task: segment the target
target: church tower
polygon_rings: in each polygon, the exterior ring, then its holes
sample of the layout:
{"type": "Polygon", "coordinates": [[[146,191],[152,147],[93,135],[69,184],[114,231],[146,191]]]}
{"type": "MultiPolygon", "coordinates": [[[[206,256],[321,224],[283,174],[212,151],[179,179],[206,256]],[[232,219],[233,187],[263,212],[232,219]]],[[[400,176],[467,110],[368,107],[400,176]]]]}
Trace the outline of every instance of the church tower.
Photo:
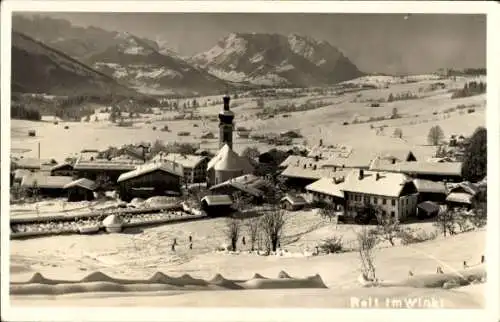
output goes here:
{"type": "Polygon", "coordinates": [[[227,143],[231,150],[233,147],[233,131],[234,123],[233,125],[234,114],[229,108],[230,101],[230,97],[226,94],[223,98],[223,110],[219,114],[219,149],[223,147],[227,143]]]}

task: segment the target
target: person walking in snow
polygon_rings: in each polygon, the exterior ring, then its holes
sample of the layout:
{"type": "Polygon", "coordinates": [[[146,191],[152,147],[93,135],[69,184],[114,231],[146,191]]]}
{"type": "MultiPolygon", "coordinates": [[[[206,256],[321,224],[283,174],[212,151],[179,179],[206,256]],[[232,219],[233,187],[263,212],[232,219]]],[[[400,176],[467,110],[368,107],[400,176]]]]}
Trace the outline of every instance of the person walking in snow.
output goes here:
{"type": "Polygon", "coordinates": [[[190,244],[192,241],[192,237],[193,236],[189,235],[189,240],[190,244]]]}

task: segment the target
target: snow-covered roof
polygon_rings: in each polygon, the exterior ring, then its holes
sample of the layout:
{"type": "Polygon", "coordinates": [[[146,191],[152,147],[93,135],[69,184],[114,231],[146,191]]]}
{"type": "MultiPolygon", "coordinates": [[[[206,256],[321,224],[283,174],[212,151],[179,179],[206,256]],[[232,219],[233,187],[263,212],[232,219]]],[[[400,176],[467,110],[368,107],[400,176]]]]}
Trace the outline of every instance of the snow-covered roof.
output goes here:
{"type": "Polygon", "coordinates": [[[286,196],[281,199],[281,201],[287,201],[291,204],[295,206],[299,206],[306,205],[307,203],[307,202],[302,196],[292,195],[287,194],[286,196]]]}
{"type": "Polygon", "coordinates": [[[435,175],[444,175],[461,176],[462,162],[428,162],[424,161],[402,162],[398,162],[394,164],[390,164],[385,162],[379,162],[373,161],[370,167],[370,170],[377,171],[397,172],[402,173],[430,174],[435,175]]]}
{"type": "Polygon", "coordinates": [[[446,201],[451,202],[461,203],[468,204],[472,204],[472,200],[473,196],[467,193],[456,192],[452,192],[454,193],[451,193],[447,196],[446,201]]]}
{"type": "Polygon", "coordinates": [[[74,165],[74,170],[110,170],[129,171],[133,170],[138,166],[144,164],[144,162],[138,160],[132,159],[120,159],[116,158],[112,160],[105,159],[101,158],[91,158],[87,159],[82,156],[80,156],[76,161],[74,165]]]}
{"type": "Polygon", "coordinates": [[[85,178],[80,178],[65,185],[64,188],[65,189],[71,188],[74,187],[80,187],[89,190],[93,191],[94,190],[98,187],[97,186],[95,182],[89,179],[85,178]]]}
{"type": "Polygon", "coordinates": [[[328,178],[324,177],[306,186],[305,189],[308,191],[324,194],[341,198],[344,198],[344,193],[341,188],[342,184],[341,182],[337,181],[333,178],[328,178]]]}
{"type": "Polygon", "coordinates": [[[134,170],[124,173],[118,177],[117,182],[121,182],[152,172],[157,170],[166,172],[176,176],[183,176],[182,168],[174,163],[163,163],[157,162],[159,163],[149,163],[138,167],[134,170]]]}
{"type": "Polygon", "coordinates": [[[216,190],[220,188],[230,186],[236,189],[254,196],[258,197],[263,195],[263,193],[260,189],[268,183],[265,180],[252,174],[247,174],[234,178],[233,178],[219,184],[210,187],[210,190],[216,190]]]}
{"type": "Polygon", "coordinates": [[[35,185],[35,181],[38,188],[51,188],[55,189],[60,188],[61,190],[64,186],[72,181],[72,178],[68,176],[52,176],[39,173],[32,173],[34,174],[27,175],[23,177],[21,183],[21,187],[33,188],[35,185]]]}
{"type": "Polygon", "coordinates": [[[399,197],[405,184],[411,181],[405,174],[399,173],[380,172],[357,170],[353,170],[347,175],[345,180],[342,184],[342,190],[352,192],[384,196],[393,197],[399,197]],[[363,172],[363,176],[359,175],[361,171],[363,172]]]}
{"type": "Polygon", "coordinates": [[[446,194],[447,192],[447,188],[445,183],[443,182],[437,182],[428,180],[418,179],[414,179],[413,182],[414,183],[416,187],[418,192],[423,193],[439,193],[446,194]]]}
{"type": "Polygon", "coordinates": [[[232,198],[228,195],[209,195],[202,198],[201,201],[205,201],[208,206],[232,205],[234,203],[233,202],[232,198]]]}

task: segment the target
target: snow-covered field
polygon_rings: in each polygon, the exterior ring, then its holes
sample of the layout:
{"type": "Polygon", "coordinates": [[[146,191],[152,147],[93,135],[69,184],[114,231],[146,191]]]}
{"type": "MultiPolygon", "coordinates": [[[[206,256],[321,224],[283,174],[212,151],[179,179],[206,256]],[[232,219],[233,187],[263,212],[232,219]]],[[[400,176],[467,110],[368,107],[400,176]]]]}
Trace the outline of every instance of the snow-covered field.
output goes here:
{"type": "MultiPolygon", "coordinates": [[[[265,100],[265,107],[273,108],[286,103],[300,105],[309,100],[331,102],[331,105],[311,110],[291,113],[285,118],[280,115],[270,119],[260,119],[256,117],[257,110],[255,100],[251,98],[233,99],[236,126],[243,126],[252,129],[256,132],[279,132],[287,130],[300,130],[304,137],[298,144],[305,140],[311,145],[316,145],[321,138],[325,144],[344,144],[357,148],[410,148],[418,156],[425,158],[431,156],[436,148],[427,146],[427,133],[432,126],[440,124],[446,137],[455,134],[469,135],[479,126],[485,126],[485,117],[486,95],[480,95],[452,100],[446,89],[419,93],[419,88],[424,88],[435,81],[424,80],[419,82],[406,84],[394,84],[389,87],[346,94],[335,98],[323,96],[310,96],[293,99],[265,100]],[[388,97],[390,93],[397,94],[409,91],[421,95],[419,99],[381,103],[380,107],[370,107],[370,101],[388,97]],[[342,126],[343,121],[351,122],[355,116],[361,120],[371,117],[390,116],[394,107],[402,117],[398,119],[342,126]],[[475,112],[469,115],[463,110],[451,110],[459,105],[474,106],[475,112]],[[403,139],[392,137],[395,128],[401,128],[403,132],[403,139]],[[376,135],[376,127],[386,126],[382,135],[376,135]]],[[[60,160],[85,148],[103,149],[112,146],[118,146],[128,143],[156,140],[199,143],[205,148],[217,148],[217,139],[200,140],[201,134],[206,130],[218,135],[218,124],[216,119],[210,120],[205,117],[216,116],[222,106],[199,107],[197,113],[206,119],[199,120],[161,121],[162,118],[175,116],[176,112],[165,112],[161,115],[145,115],[139,120],[135,120],[133,127],[119,127],[110,123],[104,113],[99,113],[97,123],[92,116],[90,123],[70,123],[60,122],[56,125],[50,122],[36,122],[12,120],[11,137],[12,149],[32,149],[25,156],[36,156],[38,141],[41,145],[41,157],[60,160]],[[31,129],[37,130],[37,137],[30,137],[26,134],[31,129]],[[176,134],[181,131],[190,131],[190,136],[181,137],[176,134]],[[158,130],[167,124],[172,132],[162,132],[158,130]],[[63,129],[66,124],[70,129],[63,129]]],[[[263,150],[270,147],[254,141],[239,138],[235,135],[234,149],[240,153],[246,146],[255,146],[263,150]]],[[[443,81],[450,88],[461,88],[465,80],[460,79],[455,82],[448,80],[443,81]]],[[[203,97],[196,100],[202,105],[209,99],[220,99],[220,97],[203,97]]]]}
{"type": "MultiPolygon", "coordinates": [[[[367,296],[371,293],[375,296],[440,296],[448,307],[480,307],[484,300],[480,292],[472,292],[472,287],[450,290],[391,287],[378,289],[362,289],[356,280],[359,274],[359,260],[356,251],[332,255],[311,256],[310,250],[325,237],[342,236],[347,243],[355,238],[355,232],[359,227],[338,225],[325,221],[311,210],[295,213],[290,213],[282,247],[295,256],[259,256],[245,251],[249,246],[240,245],[241,251],[237,254],[214,252],[215,248],[225,243],[224,232],[224,219],[185,223],[114,234],[63,236],[11,241],[11,281],[27,281],[36,271],[48,278],[77,280],[96,270],[117,278],[148,278],[159,271],[171,276],[191,275],[196,278],[209,279],[218,273],[229,279],[248,279],[255,273],[274,278],[283,270],[292,276],[300,278],[319,274],[329,290],[314,290],[308,289],[289,291],[276,290],[231,292],[231,296],[219,291],[187,292],[175,293],[137,294],[137,305],[145,304],[149,300],[159,306],[169,295],[166,306],[184,305],[195,306],[252,306],[343,307],[348,307],[348,296],[367,296]],[[175,252],[170,251],[170,244],[175,237],[179,244],[175,252]],[[189,235],[193,236],[193,250],[187,248],[189,235]],[[277,294],[282,294],[279,300],[272,300],[277,294]]],[[[471,265],[478,264],[485,244],[485,231],[477,231],[408,246],[383,247],[376,251],[376,265],[379,278],[386,281],[395,281],[407,279],[410,269],[416,275],[435,274],[436,267],[441,266],[446,274],[460,271],[464,260],[471,265]]],[[[57,304],[78,305],[93,304],[92,299],[101,303],[95,305],[125,305],[131,303],[132,294],[109,294],[104,298],[102,294],[57,296],[13,297],[13,305],[29,305],[29,298],[42,305],[55,305],[54,299],[58,299],[57,304]]],[[[413,224],[413,228],[434,229],[428,224],[413,224]]]]}

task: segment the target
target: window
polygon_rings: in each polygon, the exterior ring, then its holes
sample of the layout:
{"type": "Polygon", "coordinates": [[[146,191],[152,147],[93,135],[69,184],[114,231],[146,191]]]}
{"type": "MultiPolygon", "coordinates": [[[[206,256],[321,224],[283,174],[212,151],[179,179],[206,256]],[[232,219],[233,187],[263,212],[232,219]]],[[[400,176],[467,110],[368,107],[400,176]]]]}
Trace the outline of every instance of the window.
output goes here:
{"type": "Polygon", "coordinates": [[[376,204],[378,203],[378,198],[376,197],[373,198],[373,203],[376,204]]]}
{"type": "Polygon", "coordinates": [[[386,205],[387,200],[384,198],[382,198],[382,204],[385,205],[386,205]]]}
{"type": "Polygon", "coordinates": [[[391,217],[394,218],[395,216],[395,212],[393,211],[391,211],[391,217]]]}
{"type": "Polygon", "coordinates": [[[396,205],[396,201],[397,200],[393,199],[391,201],[392,206],[395,206],[396,205]]]}
{"type": "Polygon", "coordinates": [[[364,202],[367,203],[371,202],[370,201],[370,197],[369,196],[365,196],[364,198],[364,202]]]}

